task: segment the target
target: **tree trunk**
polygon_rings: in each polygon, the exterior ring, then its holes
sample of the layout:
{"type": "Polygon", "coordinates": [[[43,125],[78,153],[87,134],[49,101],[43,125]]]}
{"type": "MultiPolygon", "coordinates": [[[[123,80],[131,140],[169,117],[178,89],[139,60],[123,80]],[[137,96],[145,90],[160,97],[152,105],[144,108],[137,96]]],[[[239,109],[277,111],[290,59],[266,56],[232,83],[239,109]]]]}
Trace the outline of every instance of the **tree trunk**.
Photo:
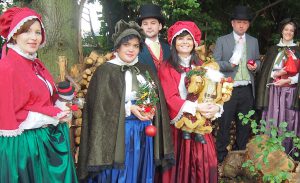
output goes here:
{"type": "Polygon", "coordinates": [[[46,46],[38,52],[38,56],[43,62],[53,75],[56,80],[58,79],[59,75],[59,71],[57,62],[59,56],[66,56],[68,63],[68,69],[69,67],[79,62],[79,52],[78,48],[79,38],[79,23],[78,19],[82,16],[79,16],[79,6],[76,0],[43,0],[41,1],[33,1],[30,4],[32,8],[42,15],[43,20],[46,31],[46,46]]]}

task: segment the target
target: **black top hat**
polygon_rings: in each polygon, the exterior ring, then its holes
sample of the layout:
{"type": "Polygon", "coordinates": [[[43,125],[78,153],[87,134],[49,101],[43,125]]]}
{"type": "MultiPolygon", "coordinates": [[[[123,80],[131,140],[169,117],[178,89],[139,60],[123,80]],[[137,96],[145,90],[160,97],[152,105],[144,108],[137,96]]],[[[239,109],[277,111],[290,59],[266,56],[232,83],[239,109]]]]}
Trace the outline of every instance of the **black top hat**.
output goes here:
{"type": "Polygon", "coordinates": [[[58,85],[58,94],[61,95],[68,96],[73,94],[75,89],[70,84],[70,82],[66,81],[61,81],[63,82],[59,82],[58,85]]]}
{"type": "Polygon", "coordinates": [[[231,20],[235,20],[233,19],[240,20],[249,20],[249,22],[252,18],[252,13],[248,7],[239,5],[240,6],[236,6],[234,9],[234,11],[231,17],[231,20]]]}
{"type": "Polygon", "coordinates": [[[153,4],[146,4],[141,6],[139,12],[140,10],[140,14],[138,18],[137,19],[138,24],[141,25],[142,20],[148,18],[153,18],[158,19],[158,21],[162,24],[166,23],[165,22],[165,20],[161,12],[161,8],[157,5],[153,4]]]}

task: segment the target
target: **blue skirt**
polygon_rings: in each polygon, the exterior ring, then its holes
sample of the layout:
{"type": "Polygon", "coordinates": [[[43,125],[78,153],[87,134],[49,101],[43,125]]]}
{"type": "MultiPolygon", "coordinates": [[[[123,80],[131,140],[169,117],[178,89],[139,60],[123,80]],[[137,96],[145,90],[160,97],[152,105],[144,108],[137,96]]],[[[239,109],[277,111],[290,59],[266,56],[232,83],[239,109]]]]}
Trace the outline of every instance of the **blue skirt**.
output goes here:
{"type": "Polygon", "coordinates": [[[138,182],[147,183],[154,183],[154,169],[153,146],[153,137],[145,136],[145,128],[152,123],[149,121],[141,121],[133,115],[130,116],[125,119],[125,165],[124,169],[108,169],[104,170],[99,174],[95,177],[88,180],[88,183],[134,183],[138,182]]]}

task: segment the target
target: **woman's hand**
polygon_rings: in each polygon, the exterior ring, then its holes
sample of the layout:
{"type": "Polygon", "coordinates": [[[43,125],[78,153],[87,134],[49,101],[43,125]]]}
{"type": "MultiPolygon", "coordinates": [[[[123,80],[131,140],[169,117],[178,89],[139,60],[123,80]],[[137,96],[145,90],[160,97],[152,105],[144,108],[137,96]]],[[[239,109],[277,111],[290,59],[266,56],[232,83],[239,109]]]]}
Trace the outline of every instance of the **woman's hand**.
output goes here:
{"type": "Polygon", "coordinates": [[[70,110],[64,110],[60,112],[56,117],[59,121],[64,122],[69,122],[70,120],[69,116],[71,115],[72,111],[70,110]]]}
{"type": "Polygon", "coordinates": [[[197,107],[197,111],[199,111],[205,118],[210,119],[214,117],[216,113],[220,111],[220,107],[219,106],[212,103],[201,103],[200,104],[199,103],[197,107]]]}
{"type": "Polygon", "coordinates": [[[282,86],[288,84],[292,83],[291,82],[291,79],[287,78],[288,79],[280,79],[275,82],[274,83],[275,86],[282,86]]]}
{"type": "Polygon", "coordinates": [[[141,112],[143,112],[143,109],[140,107],[136,105],[131,105],[130,110],[131,110],[131,114],[132,112],[136,117],[142,121],[152,120],[153,119],[153,115],[149,114],[151,113],[146,113],[146,115],[142,115],[141,112]]]}
{"type": "Polygon", "coordinates": [[[282,70],[275,71],[273,77],[276,78],[277,78],[286,74],[288,73],[284,70],[285,68],[280,69],[282,70]]]}

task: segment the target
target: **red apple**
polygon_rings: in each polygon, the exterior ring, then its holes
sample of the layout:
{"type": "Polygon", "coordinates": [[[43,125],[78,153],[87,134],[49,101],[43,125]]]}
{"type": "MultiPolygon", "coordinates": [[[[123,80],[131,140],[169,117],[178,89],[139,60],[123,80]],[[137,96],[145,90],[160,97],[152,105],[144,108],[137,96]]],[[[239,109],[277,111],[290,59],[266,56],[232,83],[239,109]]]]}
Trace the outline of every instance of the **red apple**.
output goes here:
{"type": "Polygon", "coordinates": [[[255,65],[255,61],[253,59],[249,59],[251,60],[248,60],[247,64],[251,64],[249,65],[253,66],[255,65]]]}
{"type": "Polygon", "coordinates": [[[151,136],[152,137],[156,135],[156,131],[157,131],[156,127],[151,124],[145,128],[145,133],[147,136],[151,136]]]}
{"type": "Polygon", "coordinates": [[[230,83],[234,81],[233,80],[231,77],[228,77],[227,79],[228,80],[226,81],[230,83]]]}

